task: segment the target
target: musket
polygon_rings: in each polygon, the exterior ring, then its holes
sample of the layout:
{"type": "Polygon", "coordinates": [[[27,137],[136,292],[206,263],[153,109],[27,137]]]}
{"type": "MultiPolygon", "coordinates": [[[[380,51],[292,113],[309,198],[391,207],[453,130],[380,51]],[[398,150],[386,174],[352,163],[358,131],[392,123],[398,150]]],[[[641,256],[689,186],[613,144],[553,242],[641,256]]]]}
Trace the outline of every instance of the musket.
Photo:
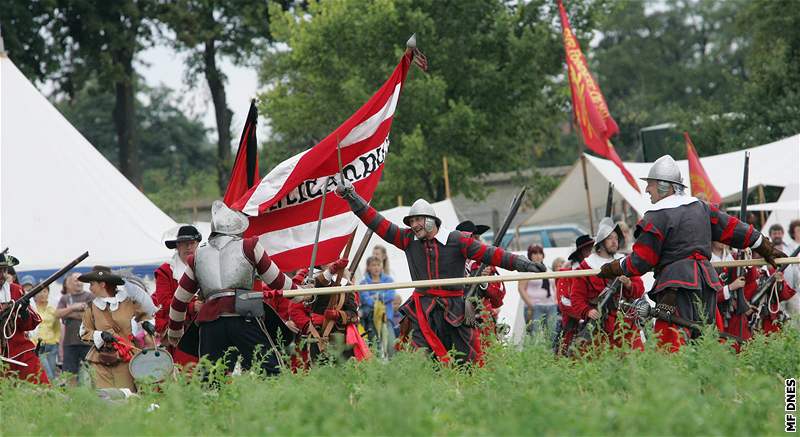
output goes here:
{"type": "MultiPolygon", "coordinates": [[[[512,201],[509,211],[500,229],[496,233],[492,245],[496,247],[503,247],[502,243],[507,232],[523,201],[527,190],[527,186],[523,186],[519,193],[515,197],[512,201]]],[[[473,296],[479,284],[472,284],[465,294],[465,299],[473,296]]],[[[486,266],[486,264],[481,263],[480,267],[472,272],[470,276],[473,277],[479,276],[486,266]]]]}
{"type": "MultiPolygon", "coordinates": [[[[753,296],[750,302],[750,306],[755,308],[755,311],[749,321],[750,328],[752,329],[758,326],[758,324],[764,315],[764,306],[767,300],[765,298],[767,294],[772,288],[776,281],[776,273],[783,273],[790,264],[784,264],[779,267],[764,283],[753,296]]],[[[789,257],[796,257],[800,251],[800,245],[792,253],[789,257]]]]}
{"type": "Polygon", "coordinates": [[[609,183],[608,185],[607,202],[606,201],[605,217],[611,217],[612,213],[613,205],[613,183],[609,183]]]}
{"type": "Polygon", "coordinates": [[[27,305],[34,296],[46,288],[52,283],[68,272],[90,255],[87,251],[57,271],[23,295],[11,305],[5,308],[0,314],[0,326],[5,325],[5,321],[13,314],[17,307],[24,304],[27,305]]]}
{"type": "MultiPolygon", "coordinates": [[[[701,326],[694,322],[685,319],[659,306],[651,307],[648,301],[643,297],[633,301],[632,303],[620,302],[620,308],[627,313],[631,313],[640,320],[644,321],[650,318],[653,318],[667,322],[683,328],[687,328],[695,333],[701,333],[701,326]]],[[[720,338],[732,339],[740,343],[744,342],[744,338],[723,332],[717,332],[720,338]]]]}
{"type": "Polygon", "coordinates": [[[606,286],[600,294],[597,306],[597,309],[601,316],[595,321],[590,318],[581,323],[577,331],[581,337],[584,331],[593,331],[595,326],[603,327],[610,312],[607,307],[612,297],[616,295],[621,290],[619,278],[616,278],[608,284],[606,286]]]}

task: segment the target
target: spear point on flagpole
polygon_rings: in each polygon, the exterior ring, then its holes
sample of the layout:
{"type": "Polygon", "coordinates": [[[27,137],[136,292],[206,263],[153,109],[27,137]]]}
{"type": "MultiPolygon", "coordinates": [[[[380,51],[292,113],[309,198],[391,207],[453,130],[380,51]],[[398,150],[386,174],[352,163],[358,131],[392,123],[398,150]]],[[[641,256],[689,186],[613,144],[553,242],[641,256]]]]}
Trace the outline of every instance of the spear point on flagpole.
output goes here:
{"type": "Polygon", "coordinates": [[[406,44],[407,48],[412,49],[413,49],[417,48],[416,33],[413,33],[409,39],[408,39],[406,44]]]}

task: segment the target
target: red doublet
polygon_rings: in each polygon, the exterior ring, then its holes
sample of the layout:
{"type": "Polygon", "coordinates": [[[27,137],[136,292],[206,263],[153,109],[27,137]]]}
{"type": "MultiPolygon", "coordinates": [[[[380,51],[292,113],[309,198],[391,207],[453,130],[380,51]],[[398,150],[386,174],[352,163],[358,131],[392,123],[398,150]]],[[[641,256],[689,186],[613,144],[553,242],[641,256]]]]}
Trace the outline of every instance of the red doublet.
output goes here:
{"type": "MultiPolygon", "coordinates": [[[[6,374],[16,374],[18,378],[39,384],[49,384],[49,380],[41,365],[40,361],[35,352],[36,346],[27,338],[26,333],[36,328],[41,321],[41,317],[29,306],[27,310],[27,317],[24,319],[21,315],[16,318],[16,330],[10,338],[5,342],[2,353],[5,357],[27,364],[27,367],[6,363],[9,367],[6,374]]],[[[10,296],[13,301],[20,299],[24,293],[23,289],[17,284],[10,283],[10,296]]],[[[10,305],[10,302],[0,305],[1,306],[10,305]]]]}
{"type": "MultiPolygon", "coordinates": [[[[572,282],[570,315],[578,319],[587,320],[589,312],[593,309],[597,309],[595,303],[606,286],[612,281],[593,276],[587,277],[574,278],[572,282]]],[[[607,316],[603,328],[610,345],[616,347],[622,346],[622,340],[619,336],[617,324],[617,311],[612,311],[607,316]]],[[[640,298],[644,293],[644,284],[639,276],[630,277],[631,283],[630,288],[622,287],[622,296],[628,300],[640,298]]],[[[624,324],[627,331],[624,335],[624,340],[634,348],[643,349],[641,338],[637,334],[633,319],[625,319],[624,324]]],[[[580,262],[578,270],[586,270],[597,268],[596,264],[606,261],[594,254],[580,262]]]]}
{"type": "MultiPolygon", "coordinates": [[[[780,303],[790,299],[797,293],[785,280],[776,284],[777,288],[777,303],[773,295],[772,301],[768,300],[765,304],[767,307],[767,314],[761,320],[761,328],[765,334],[769,335],[769,334],[781,331],[781,326],[777,321],[782,310],[780,307],[780,303]]],[[[769,275],[775,274],[775,269],[769,266],[769,275]]],[[[764,298],[768,299],[773,292],[770,290],[764,298]]],[[[754,289],[753,295],[755,292],[755,287],[754,289]]]]}
{"type": "MultiPolygon", "coordinates": [[[[169,322],[169,309],[176,290],[178,287],[178,281],[174,278],[173,269],[169,263],[164,263],[154,272],[156,287],[153,296],[154,302],[159,308],[155,315],[155,320],[156,332],[165,335],[169,322]]],[[[198,357],[184,352],[176,347],[168,346],[168,350],[172,356],[176,364],[185,365],[198,362],[198,357]]],[[[196,296],[190,302],[187,309],[187,315],[183,325],[185,326],[192,323],[196,316],[194,309],[196,300],[196,296]]]]}

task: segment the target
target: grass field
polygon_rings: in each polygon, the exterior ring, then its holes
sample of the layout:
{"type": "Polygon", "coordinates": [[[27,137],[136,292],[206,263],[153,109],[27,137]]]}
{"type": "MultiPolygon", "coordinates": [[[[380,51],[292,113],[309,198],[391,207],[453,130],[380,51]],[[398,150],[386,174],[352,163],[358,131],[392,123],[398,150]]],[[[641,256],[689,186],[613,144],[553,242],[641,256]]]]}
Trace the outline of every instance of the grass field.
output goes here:
{"type": "Polygon", "coordinates": [[[161,392],[144,392],[140,398],[117,404],[101,400],[89,388],[45,389],[0,379],[0,435],[15,435],[339,435],[778,435],[783,434],[784,406],[784,378],[800,376],[800,334],[794,328],[777,337],[754,339],[739,356],[707,337],[671,356],[651,349],[644,352],[606,352],[582,361],[554,359],[543,338],[534,338],[521,350],[499,345],[488,350],[487,366],[469,371],[438,367],[420,354],[400,354],[389,362],[374,361],[317,368],[306,375],[287,374],[267,380],[251,374],[225,378],[221,390],[209,389],[198,381],[181,381],[164,385],[161,392]],[[160,407],[148,413],[148,407],[155,403],[160,407]]]}

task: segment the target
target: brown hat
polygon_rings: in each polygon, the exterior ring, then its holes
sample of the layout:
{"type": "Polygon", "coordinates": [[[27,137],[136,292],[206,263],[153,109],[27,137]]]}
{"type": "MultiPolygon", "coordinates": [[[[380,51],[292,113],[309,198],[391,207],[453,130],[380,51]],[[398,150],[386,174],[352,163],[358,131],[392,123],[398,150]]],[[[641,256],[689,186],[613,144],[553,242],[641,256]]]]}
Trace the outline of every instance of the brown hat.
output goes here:
{"type": "Polygon", "coordinates": [[[90,272],[80,275],[78,279],[79,281],[87,283],[92,282],[104,282],[116,286],[125,284],[125,281],[120,276],[112,273],[110,268],[105,266],[94,266],[90,272]]]}

